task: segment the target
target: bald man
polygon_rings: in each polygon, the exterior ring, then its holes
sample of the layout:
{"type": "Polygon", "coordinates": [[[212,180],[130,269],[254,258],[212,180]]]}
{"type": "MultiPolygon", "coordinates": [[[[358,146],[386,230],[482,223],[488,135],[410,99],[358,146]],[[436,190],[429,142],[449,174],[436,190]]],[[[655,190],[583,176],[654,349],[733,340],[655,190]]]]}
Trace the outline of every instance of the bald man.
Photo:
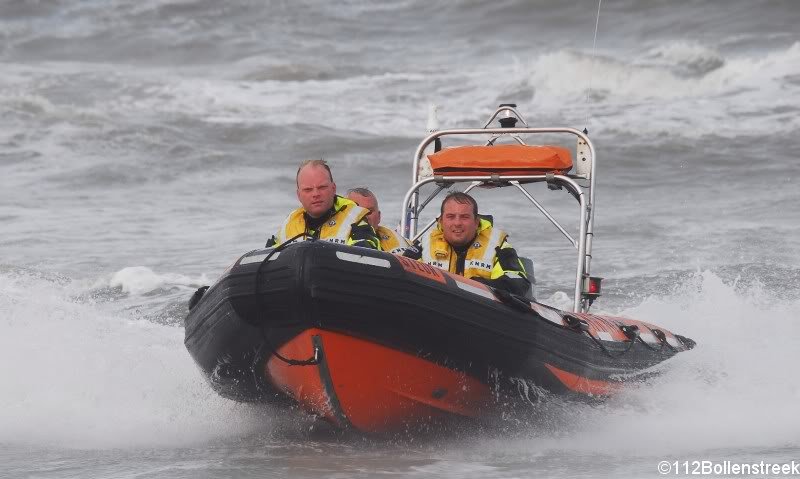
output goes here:
{"type": "Polygon", "coordinates": [[[368,209],[370,213],[365,217],[375,231],[380,241],[381,246],[381,250],[397,254],[403,254],[409,246],[409,242],[390,228],[380,225],[381,215],[377,198],[374,193],[365,187],[358,187],[348,190],[347,194],[347,198],[355,202],[361,207],[368,209]]]}
{"type": "Polygon", "coordinates": [[[297,197],[302,206],[290,213],[277,233],[268,240],[266,247],[275,246],[293,238],[297,241],[316,239],[349,245],[365,247],[380,250],[380,241],[366,217],[369,213],[368,209],[359,207],[356,203],[336,194],[336,187],[330,168],[324,159],[306,160],[299,167],[296,175],[297,197]]]}

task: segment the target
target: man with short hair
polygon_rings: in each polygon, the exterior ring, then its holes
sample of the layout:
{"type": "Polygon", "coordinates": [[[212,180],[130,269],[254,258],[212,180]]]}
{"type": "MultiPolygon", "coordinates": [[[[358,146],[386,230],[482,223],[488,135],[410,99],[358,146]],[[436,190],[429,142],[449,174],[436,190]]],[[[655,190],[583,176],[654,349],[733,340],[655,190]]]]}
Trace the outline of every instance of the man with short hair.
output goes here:
{"type": "Polygon", "coordinates": [[[375,231],[380,241],[381,246],[381,250],[397,254],[403,254],[409,246],[407,240],[388,227],[380,225],[381,215],[377,198],[374,193],[365,187],[356,187],[347,191],[347,198],[355,202],[360,206],[369,210],[369,214],[365,217],[375,231]]]}
{"type": "Polygon", "coordinates": [[[303,161],[296,173],[297,197],[302,206],[290,213],[277,233],[268,240],[266,246],[269,247],[280,244],[301,234],[306,235],[295,240],[318,239],[343,244],[359,246],[380,250],[379,240],[366,218],[370,211],[360,207],[354,202],[336,194],[336,188],[330,168],[324,159],[303,161]]]}
{"type": "Polygon", "coordinates": [[[436,225],[421,238],[421,261],[428,264],[478,281],[496,288],[500,288],[515,294],[525,296],[531,287],[524,267],[516,252],[507,240],[508,236],[505,232],[493,226],[491,219],[479,216],[477,203],[471,196],[461,192],[454,192],[446,196],[441,205],[441,213],[436,225]]]}

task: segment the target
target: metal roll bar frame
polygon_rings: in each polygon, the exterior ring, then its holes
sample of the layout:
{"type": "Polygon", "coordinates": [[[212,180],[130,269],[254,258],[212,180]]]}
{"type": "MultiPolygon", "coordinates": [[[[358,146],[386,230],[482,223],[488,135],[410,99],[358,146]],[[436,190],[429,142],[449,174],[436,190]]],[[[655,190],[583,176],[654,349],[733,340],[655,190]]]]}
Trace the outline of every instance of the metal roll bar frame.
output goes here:
{"type": "Polygon", "coordinates": [[[413,160],[412,185],[404,197],[402,205],[401,224],[401,232],[406,238],[417,240],[436,220],[429,223],[421,232],[417,232],[420,213],[429,202],[444,189],[456,183],[471,182],[465,193],[479,185],[493,185],[514,186],[573,244],[578,253],[575,281],[573,312],[587,312],[591,302],[584,279],[590,274],[595,202],[596,155],[593,144],[585,133],[573,128],[522,128],[512,127],[488,128],[492,121],[502,113],[506,113],[506,119],[512,115],[526,124],[519,113],[510,105],[500,105],[484,128],[474,129],[453,129],[436,131],[424,138],[417,148],[413,160]],[[587,174],[583,175],[572,174],[514,175],[493,174],[489,175],[453,176],[435,175],[431,177],[420,177],[419,165],[427,147],[437,140],[447,136],[470,136],[491,134],[487,145],[492,145],[499,137],[508,136],[521,144],[525,144],[518,135],[525,134],[554,134],[571,135],[584,141],[589,151],[590,166],[587,174]],[[567,188],[577,200],[580,207],[579,230],[577,240],[572,237],[522,185],[522,183],[546,182],[550,185],[567,188]],[[422,186],[435,182],[439,187],[421,206],[419,202],[419,190],[422,186]],[[589,180],[588,195],[576,180],[589,180]]]}

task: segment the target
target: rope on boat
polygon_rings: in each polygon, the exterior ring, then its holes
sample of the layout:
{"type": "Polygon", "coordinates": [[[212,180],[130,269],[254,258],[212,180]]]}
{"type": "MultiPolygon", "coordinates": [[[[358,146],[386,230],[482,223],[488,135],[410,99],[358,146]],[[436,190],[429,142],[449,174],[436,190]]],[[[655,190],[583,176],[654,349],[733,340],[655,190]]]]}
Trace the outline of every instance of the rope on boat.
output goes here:
{"type": "Polygon", "coordinates": [[[637,326],[633,325],[621,325],[620,328],[629,340],[628,346],[622,351],[615,353],[607,349],[603,343],[590,332],[588,322],[577,317],[568,314],[564,316],[567,326],[574,330],[583,332],[607,355],[612,358],[616,359],[621,357],[630,351],[639,336],[639,331],[637,326]]]}
{"type": "MultiPolygon", "coordinates": [[[[262,321],[260,327],[262,338],[271,355],[291,366],[295,366],[318,365],[321,359],[321,351],[315,344],[313,354],[309,359],[301,360],[287,358],[281,355],[267,337],[265,325],[266,321],[262,321]]],[[[259,312],[264,311],[263,295],[259,295],[259,287],[261,275],[264,266],[268,264],[273,255],[281,251],[300,237],[311,237],[313,241],[315,237],[308,235],[305,231],[288,239],[279,245],[275,246],[273,250],[262,260],[257,269],[255,277],[255,285],[254,294],[256,298],[257,306],[259,312]]]]}
{"type": "Polygon", "coordinates": [[[651,330],[656,337],[662,344],[662,350],[664,346],[670,347],[668,348],[672,350],[677,352],[678,350],[668,342],[666,336],[664,332],[658,329],[653,329],[651,330]]]}
{"type": "MultiPolygon", "coordinates": [[[[611,351],[597,338],[591,334],[588,322],[572,315],[564,315],[567,326],[573,330],[585,333],[605,354],[614,359],[619,358],[631,350],[634,344],[638,341],[652,351],[661,352],[666,347],[675,352],[680,351],[668,341],[665,333],[659,329],[651,329],[652,333],[660,342],[660,347],[654,347],[641,338],[640,334],[639,327],[635,325],[620,325],[619,328],[625,335],[629,341],[627,347],[622,351],[616,353],[611,351]]],[[[684,345],[687,349],[691,349],[694,345],[692,340],[678,336],[678,338],[684,345]]]]}

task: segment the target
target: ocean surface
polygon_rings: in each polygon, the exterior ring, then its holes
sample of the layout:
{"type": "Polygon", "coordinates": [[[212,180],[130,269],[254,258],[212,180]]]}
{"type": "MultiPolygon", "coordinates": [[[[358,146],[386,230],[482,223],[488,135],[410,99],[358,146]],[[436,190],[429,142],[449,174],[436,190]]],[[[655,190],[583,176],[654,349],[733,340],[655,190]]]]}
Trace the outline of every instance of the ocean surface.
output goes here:
{"type": "MultiPolygon", "coordinates": [[[[705,1],[602,1],[596,50],[592,49],[597,9],[595,1],[431,1],[3,0],[0,4],[0,477],[186,478],[191,477],[394,478],[659,477],[659,461],[686,461],[800,463],[800,111],[800,3],[791,0],[705,1]],[[450,437],[373,440],[334,434],[309,418],[224,400],[211,391],[183,346],[183,321],[193,289],[214,281],[240,254],[261,246],[295,204],[294,173],[301,159],[324,157],[331,163],[338,189],[367,185],[378,193],[386,225],[399,223],[401,198],[411,183],[411,156],[426,132],[430,105],[437,105],[440,128],[482,126],[500,102],[515,102],[530,125],[587,128],[598,153],[593,273],[605,277],[604,294],[592,310],[647,320],[697,340],[699,347],[670,361],[661,376],[599,404],[546,403],[516,424],[450,437]]],[[[536,261],[538,299],[557,306],[569,307],[575,251],[519,193],[494,190],[477,192],[482,212],[493,213],[517,249],[536,261]]],[[[530,189],[569,229],[576,226],[576,206],[568,194],[530,189]]]]}

